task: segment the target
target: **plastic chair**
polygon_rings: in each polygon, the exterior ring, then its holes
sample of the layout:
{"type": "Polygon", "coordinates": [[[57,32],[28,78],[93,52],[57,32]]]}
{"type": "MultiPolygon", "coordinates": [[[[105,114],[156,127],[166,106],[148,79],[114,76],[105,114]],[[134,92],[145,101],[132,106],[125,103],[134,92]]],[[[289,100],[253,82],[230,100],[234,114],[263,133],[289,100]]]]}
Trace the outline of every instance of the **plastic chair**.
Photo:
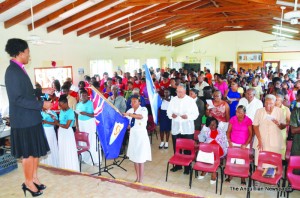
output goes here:
{"type": "Polygon", "coordinates": [[[287,140],[286,151],[285,156],[285,160],[283,161],[285,168],[284,167],[285,178],[284,176],[282,187],[285,187],[286,185],[287,175],[287,171],[290,157],[292,145],[292,140],[287,140]]]}
{"type": "MultiPolygon", "coordinates": [[[[287,178],[289,183],[289,187],[293,188],[291,189],[294,190],[300,190],[300,175],[297,175],[293,174],[293,170],[296,169],[300,170],[300,156],[290,156],[288,169],[287,170],[287,178]]],[[[289,197],[289,192],[291,191],[287,191],[287,197],[289,197]]]]}
{"type": "MultiPolygon", "coordinates": [[[[192,162],[195,158],[195,153],[194,144],[194,140],[188,139],[178,138],[176,141],[176,149],[175,153],[169,160],[167,164],[166,180],[167,182],[169,168],[169,164],[177,165],[182,166],[189,166],[191,171],[191,168],[192,162]],[[187,150],[191,152],[190,156],[179,152],[184,151],[182,150],[187,150]]],[[[190,183],[190,187],[191,189],[191,185],[190,183]]]]}
{"type": "Polygon", "coordinates": [[[90,146],[89,138],[89,134],[85,132],[81,132],[77,131],[73,134],[75,134],[75,138],[77,149],[77,151],[80,163],[79,162],[80,166],[80,171],[81,173],[81,169],[82,155],[80,155],[84,152],[88,152],[89,153],[92,160],[93,165],[95,165],[90,151],[89,152],[90,146]],[[83,146],[79,144],[82,142],[87,144],[83,146]]]}
{"type": "Polygon", "coordinates": [[[146,127],[148,132],[148,136],[149,134],[151,145],[152,143],[152,136],[154,132],[156,134],[156,138],[158,139],[158,135],[156,129],[156,123],[155,125],[153,117],[152,115],[148,115],[147,127],[146,127]]]}
{"type": "Polygon", "coordinates": [[[194,140],[197,142],[199,142],[199,138],[198,137],[200,133],[200,130],[195,130],[194,133],[194,140]]]}
{"type": "MultiPolygon", "coordinates": [[[[245,178],[249,177],[249,181],[248,184],[250,188],[250,183],[251,183],[249,167],[250,167],[250,150],[247,148],[244,149],[239,147],[230,147],[229,149],[228,147],[226,165],[224,170],[224,174],[229,176],[245,178]],[[246,162],[244,164],[240,164],[232,163],[232,159],[242,159],[246,162]]],[[[223,180],[222,178],[221,183],[220,195],[222,194],[222,190],[223,180]]]]}
{"type": "MultiPolygon", "coordinates": [[[[196,162],[193,167],[193,170],[195,170],[195,176],[197,172],[197,171],[201,171],[213,173],[216,172],[216,192],[217,194],[218,182],[218,174],[217,169],[220,168],[221,172],[221,177],[222,175],[222,168],[220,165],[220,164],[219,145],[204,143],[200,143],[199,146],[199,150],[200,150],[204,152],[214,152],[214,157],[215,159],[214,164],[210,164],[201,162],[196,162]]],[[[192,177],[193,171],[191,171],[190,174],[190,188],[192,184],[192,177]]]]}
{"type": "MultiPolygon", "coordinates": [[[[282,163],[281,154],[276,153],[267,151],[262,151],[259,153],[258,160],[258,164],[257,168],[253,174],[252,174],[251,178],[253,181],[258,181],[264,183],[278,186],[278,189],[280,186],[280,181],[282,178],[282,163]],[[274,177],[275,178],[271,178],[263,177],[262,175],[264,170],[262,166],[264,165],[262,164],[269,164],[275,166],[276,166],[276,173],[274,177]]],[[[247,198],[249,194],[249,198],[250,196],[250,191],[247,192],[247,198]]],[[[277,192],[277,197],[279,197],[279,190],[277,192]]]]}

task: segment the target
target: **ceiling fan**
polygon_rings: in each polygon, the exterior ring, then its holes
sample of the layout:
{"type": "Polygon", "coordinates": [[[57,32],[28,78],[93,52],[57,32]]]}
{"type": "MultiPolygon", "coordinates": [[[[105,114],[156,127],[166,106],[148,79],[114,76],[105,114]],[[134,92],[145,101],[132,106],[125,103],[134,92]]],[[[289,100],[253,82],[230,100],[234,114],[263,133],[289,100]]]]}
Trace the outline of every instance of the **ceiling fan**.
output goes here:
{"type": "MultiPolygon", "coordinates": [[[[285,41],[286,39],[285,37],[281,36],[275,35],[275,39],[270,40],[266,40],[262,42],[276,42],[275,45],[277,42],[278,46],[280,41],[285,41]]],[[[283,21],[283,16],[284,10],[287,8],[284,6],[279,7],[281,8],[281,13],[280,26],[278,27],[281,27],[277,29],[277,33],[281,34],[283,21]]]]}
{"type": "Polygon", "coordinates": [[[130,20],[128,21],[129,27],[129,41],[123,46],[117,46],[114,48],[119,49],[142,49],[141,47],[134,45],[134,44],[131,37],[131,22],[130,20]]]}
{"type": "Polygon", "coordinates": [[[39,36],[36,34],[35,33],[34,23],[33,10],[32,0],[30,0],[31,19],[32,29],[33,34],[29,35],[29,37],[25,40],[27,41],[31,44],[36,45],[53,44],[61,44],[61,42],[59,41],[44,40],[39,36]]]}
{"type": "Polygon", "coordinates": [[[299,0],[295,0],[294,9],[293,11],[288,12],[284,14],[284,19],[289,20],[292,25],[298,24],[298,19],[300,19],[300,11],[297,11],[298,1],[299,0]]]}
{"type": "Polygon", "coordinates": [[[170,36],[171,34],[170,39],[170,46],[168,46],[166,50],[162,50],[164,51],[168,51],[170,52],[174,51],[175,47],[173,45],[173,39],[172,32],[170,32],[170,36]]]}

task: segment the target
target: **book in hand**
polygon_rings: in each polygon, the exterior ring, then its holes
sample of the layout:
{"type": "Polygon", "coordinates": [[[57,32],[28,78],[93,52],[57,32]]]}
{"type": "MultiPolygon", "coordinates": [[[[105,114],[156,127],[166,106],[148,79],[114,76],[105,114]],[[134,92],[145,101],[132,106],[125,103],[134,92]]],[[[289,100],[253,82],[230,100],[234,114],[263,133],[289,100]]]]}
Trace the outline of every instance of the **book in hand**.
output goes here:
{"type": "Polygon", "coordinates": [[[276,173],[276,169],[274,168],[268,167],[270,168],[265,168],[262,175],[264,177],[270,178],[274,178],[274,177],[276,173]]]}

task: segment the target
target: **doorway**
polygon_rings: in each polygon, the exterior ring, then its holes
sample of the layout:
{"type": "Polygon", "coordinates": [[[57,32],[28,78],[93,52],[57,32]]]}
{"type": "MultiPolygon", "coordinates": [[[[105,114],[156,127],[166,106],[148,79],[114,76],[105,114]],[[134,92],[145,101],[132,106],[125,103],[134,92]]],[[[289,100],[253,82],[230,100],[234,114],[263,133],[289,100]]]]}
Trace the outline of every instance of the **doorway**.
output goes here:
{"type": "Polygon", "coordinates": [[[224,75],[225,74],[227,73],[231,65],[233,65],[233,62],[222,62],[224,61],[220,62],[220,74],[224,75]]]}

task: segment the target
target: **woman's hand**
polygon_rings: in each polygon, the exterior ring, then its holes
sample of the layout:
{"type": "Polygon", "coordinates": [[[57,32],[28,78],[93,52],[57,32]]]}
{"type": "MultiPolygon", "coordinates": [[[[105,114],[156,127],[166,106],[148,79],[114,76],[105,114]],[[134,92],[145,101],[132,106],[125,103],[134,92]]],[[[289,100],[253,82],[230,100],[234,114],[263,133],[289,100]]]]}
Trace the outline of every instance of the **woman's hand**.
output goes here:
{"type": "Polygon", "coordinates": [[[248,146],[246,144],[242,144],[241,147],[243,149],[244,149],[248,146]]]}
{"type": "Polygon", "coordinates": [[[129,113],[123,113],[124,118],[125,117],[128,117],[129,115],[129,113]]]}
{"type": "Polygon", "coordinates": [[[275,120],[277,119],[271,119],[273,120],[271,121],[279,127],[280,125],[279,121],[275,120]]]}
{"type": "Polygon", "coordinates": [[[262,151],[263,149],[263,145],[261,141],[258,141],[258,143],[257,147],[259,151],[262,151]]]}
{"type": "Polygon", "coordinates": [[[233,147],[233,146],[232,142],[230,142],[228,141],[229,146],[227,147],[233,147]]]}
{"type": "Polygon", "coordinates": [[[54,122],[55,125],[59,126],[59,122],[60,121],[56,120],[54,122]]]}

